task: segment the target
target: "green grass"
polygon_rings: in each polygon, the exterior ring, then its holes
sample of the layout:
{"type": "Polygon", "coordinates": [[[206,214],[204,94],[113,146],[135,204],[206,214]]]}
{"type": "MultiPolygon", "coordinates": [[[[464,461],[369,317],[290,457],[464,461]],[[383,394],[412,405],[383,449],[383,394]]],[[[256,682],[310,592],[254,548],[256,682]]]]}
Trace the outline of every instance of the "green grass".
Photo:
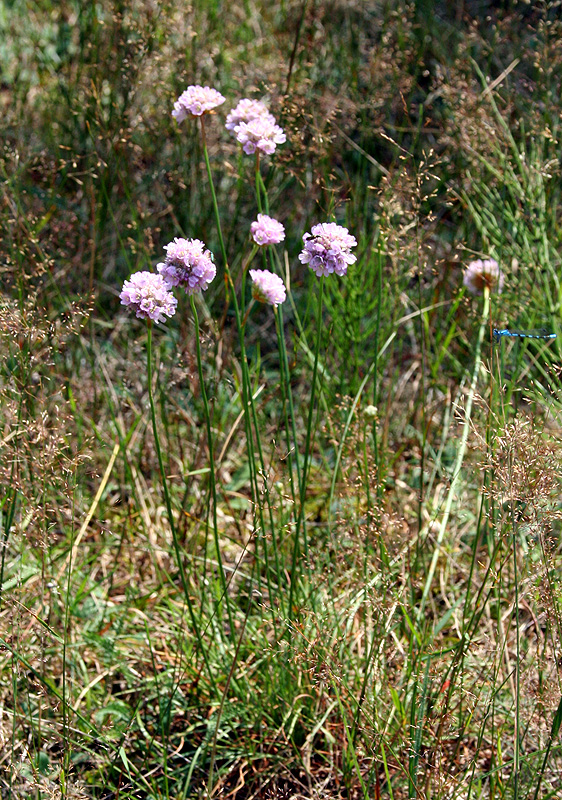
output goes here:
{"type": "Polygon", "coordinates": [[[2,131],[2,281],[0,289],[0,796],[8,798],[350,798],[404,800],[546,800],[560,795],[561,473],[560,111],[562,27],[557,3],[399,2],[161,3],[104,0],[97,4],[0,4],[2,131]],[[178,237],[201,238],[214,254],[218,275],[206,294],[181,298],[174,318],[150,329],[118,303],[122,284],[135,271],[155,269],[166,243],[178,237]],[[288,139],[256,168],[224,128],[225,114],[244,96],[265,97],[288,139]],[[248,228],[261,208],[285,223],[286,240],[256,257],[251,267],[272,269],[287,283],[288,300],[277,309],[250,301],[250,286],[241,275],[251,251],[248,228]],[[347,276],[319,279],[298,260],[304,232],[323,220],[344,224],[359,241],[347,276]],[[216,86],[228,100],[205,120],[206,149],[196,120],[173,121],[173,101],[192,82],[216,86]],[[504,292],[476,297],[463,288],[463,267],[476,258],[495,257],[505,276],[504,292]],[[492,341],[491,327],[548,327],[558,334],[556,341],[492,341]]]}

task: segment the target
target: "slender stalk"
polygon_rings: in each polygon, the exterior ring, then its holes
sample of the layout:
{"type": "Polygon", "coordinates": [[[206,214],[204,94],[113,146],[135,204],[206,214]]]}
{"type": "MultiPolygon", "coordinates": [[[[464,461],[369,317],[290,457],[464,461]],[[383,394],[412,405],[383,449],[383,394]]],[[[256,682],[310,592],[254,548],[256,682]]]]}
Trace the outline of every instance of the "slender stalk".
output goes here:
{"type": "MultiPolygon", "coordinates": [[[[261,529],[265,532],[262,507],[255,461],[255,453],[257,449],[264,486],[264,495],[269,511],[271,530],[274,526],[265,465],[251,388],[251,384],[244,342],[245,324],[246,319],[242,320],[241,308],[238,301],[228,262],[221,225],[219,210],[212,177],[212,173],[205,136],[204,116],[201,116],[201,125],[204,156],[210,185],[213,205],[225,271],[225,280],[231,289],[241,353],[240,355],[242,374],[242,401],[248,450],[248,461],[254,506],[258,511],[261,529]],[[255,429],[256,441],[254,444],[252,425],[255,429]]],[[[267,551],[267,543],[264,536],[263,541],[265,565],[269,591],[272,592],[267,551]]],[[[256,159],[256,191],[259,199],[260,186],[264,188],[259,173],[259,152],[256,159]]],[[[242,295],[245,291],[245,270],[242,279],[242,295]]],[[[256,539],[256,559],[258,557],[256,539]]],[[[241,306],[244,308],[244,298],[241,306]]]]}
{"type": "Polygon", "coordinates": [[[200,116],[204,156],[211,192],[212,200],[220,246],[225,272],[228,278],[231,283],[230,272],[222,230],[217,199],[212,176],[212,172],[207,148],[205,127],[204,114],[200,116]]]}
{"type": "Polygon", "coordinates": [[[258,245],[254,245],[250,253],[243,263],[239,277],[240,283],[239,282],[240,290],[240,313],[243,318],[242,325],[244,327],[247,319],[246,304],[246,286],[248,269],[255,257],[259,249],[258,245]]]}
{"type": "Polygon", "coordinates": [[[269,214],[269,204],[268,200],[267,189],[260,171],[260,151],[256,149],[255,172],[255,190],[257,207],[259,213],[269,214]]]}
{"type": "MultiPolygon", "coordinates": [[[[248,386],[246,406],[248,410],[247,424],[249,451],[251,463],[251,475],[256,513],[259,518],[259,525],[263,534],[262,543],[267,585],[270,599],[274,597],[273,585],[271,581],[271,571],[268,546],[265,534],[266,529],[263,505],[261,501],[262,494],[258,482],[258,475],[255,469],[255,454],[257,450],[263,486],[263,494],[268,511],[270,531],[276,559],[276,577],[280,574],[279,570],[277,541],[276,530],[268,484],[268,471],[266,467],[260,435],[259,424],[250,383],[250,377],[247,362],[245,357],[242,366],[245,373],[245,382],[248,386]],[[253,439],[252,426],[255,433],[255,445],[253,439]]],[[[254,304],[252,300],[247,310],[241,325],[240,341],[243,345],[247,319],[254,304]]],[[[256,536],[256,545],[255,558],[258,559],[258,544],[260,539],[256,536]]],[[[275,627],[276,619],[272,607],[272,620],[275,627]]]]}
{"type": "Polygon", "coordinates": [[[290,381],[290,372],[284,334],[282,305],[276,309],[275,317],[280,363],[281,382],[283,406],[285,417],[285,424],[287,443],[287,458],[293,502],[296,506],[296,497],[294,489],[293,470],[293,451],[295,456],[294,460],[297,476],[297,484],[300,488],[300,468],[298,454],[298,441],[296,433],[295,414],[292,391],[290,381]],[[291,430],[294,438],[291,443],[291,430]],[[287,402],[290,409],[287,414],[287,402]]]}
{"type": "MultiPolygon", "coordinates": [[[[297,476],[297,480],[299,488],[301,479],[300,474],[300,461],[298,447],[298,440],[296,426],[296,418],[290,382],[290,373],[285,338],[283,334],[283,316],[282,307],[278,306],[279,331],[278,336],[278,342],[282,347],[282,360],[287,383],[286,382],[289,407],[291,428],[293,437],[293,444],[297,476]]],[[[292,297],[287,286],[289,299],[292,301],[292,297]]],[[[295,501],[294,495],[293,500],[295,501]]]]}
{"type": "MultiPolygon", "coordinates": [[[[268,499],[268,491],[265,466],[259,440],[259,429],[257,424],[250,377],[245,348],[245,325],[252,305],[249,306],[243,320],[232,280],[229,275],[230,283],[233,290],[233,299],[240,351],[240,359],[242,374],[242,406],[248,452],[248,463],[254,513],[259,519],[259,527],[265,533],[265,529],[256,466],[255,447],[257,444],[260,457],[260,462],[266,490],[266,495],[268,499]],[[252,426],[253,421],[256,434],[256,444],[255,446],[252,426]]],[[[260,540],[257,536],[254,556],[257,561],[259,557],[258,546],[260,540]]],[[[242,292],[245,293],[245,276],[243,276],[242,285],[242,292]]],[[[270,581],[269,569],[266,563],[268,586],[270,581]]],[[[264,556],[267,563],[267,554],[264,550],[264,556]]],[[[258,575],[258,588],[260,585],[260,580],[258,575]]],[[[264,537],[264,548],[266,546],[264,537]]],[[[258,527],[254,522],[254,527],[258,527]]]]}
{"type": "MultiPolygon", "coordinates": [[[[227,289],[230,288],[233,293],[233,301],[241,351],[241,356],[243,379],[243,391],[251,397],[250,385],[246,385],[244,378],[248,374],[244,367],[246,361],[243,332],[243,324],[241,319],[240,308],[236,295],[235,288],[232,278],[223,237],[219,209],[213,182],[212,172],[207,148],[205,130],[204,115],[200,116],[203,145],[203,149],[210,187],[215,218],[221,251],[225,272],[225,280],[227,284],[227,289]]],[[[244,413],[247,414],[247,397],[244,397],[244,413]]]]}
{"type": "MultiPolygon", "coordinates": [[[[210,186],[213,206],[225,272],[226,296],[226,303],[228,303],[229,288],[231,289],[241,353],[240,357],[242,372],[242,402],[248,451],[248,461],[254,506],[259,508],[259,494],[255,463],[250,406],[252,402],[252,395],[244,343],[244,326],[234,284],[230,270],[223,236],[219,209],[214,186],[205,133],[204,115],[200,116],[204,157],[210,186]]],[[[244,292],[244,276],[242,290],[244,292]]]]}
{"type": "Polygon", "coordinates": [[[201,396],[203,400],[209,455],[210,478],[212,502],[213,533],[217,562],[218,562],[222,594],[225,600],[229,620],[230,632],[234,631],[233,621],[226,581],[222,560],[218,531],[216,477],[214,455],[214,443],[212,430],[211,417],[203,372],[200,342],[200,329],[196,305],[193,295],[190,295],[190,303],[195,325],[196,353],[201,396]]]}
{"type": "Polygon", "coordinates": [[[216,690],[216,684],[203,643],[190,595],[186,577],[176,528],[171,503],[161,449],[156,419],[156,413],[152,385],[153,378],[152,371],[152,321],[147,320],[147,357],[148,389],[152,426],[167,512],[183,591],[194,632],[204,660],[212,687],[216,690]]]}
{"type": "MultiPolygon", "coordinates": [[[[250,395],[250,407],[254,428],[256,435],[256,446],[258,453],[263,485],[263,494],[267,508],[273,546],[277,557],[276,534],[268,482],[268,472],[265,466],[265,461],[259,433],[259,426],[252,393],[250,395]]],[[[262,543],[263,547],[264,559],[269,596],[273,599],[274,593],[273,586],[271,582],[271,569],[269,559],[269,550],[265,533],[265,522],[263,505],[259,501],[258,506],[261,528],[264,534],[262,543]]],[[[272,618],[274,626],[276,625],[276,619],[272,609],[272,618]]],[[[256,485],[256,497],[259,497],[259,486],[256,485]]],[[[277,568],[277,576],[280,574],[277,568]]]]}
{"type": "Polygon", "coordinates": [[[308,545],[305,520],[305,504],[308,469],[313,438],[312,433],[315,404],[315,397],[318,367],[319,354],[321,342],[322,326],[322,315],[324,280],[323,275],[320,280],[320,289],[318,303],[316,325],[317,335],[311,389],[303,463],[300,487],[300,507],[296,525],[290,578],[289,601],[289,618],[292,618],[292,608],[296,579],[296,573],[301,527],[302,531],[304,551],[308,562],[308,545]]]}
{"type": "Polygon", "coordinates": [[[260,152],[257,148],[255,154],[256,155],[255,164],[255,187],[256,201],[257,207],[259,212],[262,213],[262,207],[261,194],[263,183],[261,180],[260,165],[260,152]]]}

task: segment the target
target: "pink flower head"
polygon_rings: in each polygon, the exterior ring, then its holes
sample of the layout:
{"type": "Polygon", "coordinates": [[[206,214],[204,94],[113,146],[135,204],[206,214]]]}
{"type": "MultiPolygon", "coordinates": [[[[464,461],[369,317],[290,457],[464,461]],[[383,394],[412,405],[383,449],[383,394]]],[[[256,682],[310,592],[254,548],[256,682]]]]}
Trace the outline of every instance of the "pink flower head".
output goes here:
{"type": "Polygon", "coordinates": [[[257,221],[252,222],[251,227],[251,234],[255,243],[260,246],[277,244],[285,239],[285,230],[283,225],[275,219],[264,214],[258,214],[257,221]]]}
{"type": "Polygon", "coordinates": [[[188,295],[206,290],[216,274],[216,268],[213,262],[213,256],[202,241],[195,239],[176,238],[163,248],[167,251],[165,262],[157,265],[157,270],[170,287],[176,286],[183,287],[188,295]]]}
{"type": "Polygon", "coordinates": [[[183,92],[174,104],[174,108],[172,115],[180,123],[187,118],[190,114],[194,116],[200,116],[225,102],[225,98],[215,89],[207,86],[203,87],[199,85],[191,85],[183,92]]]}
{"type": "Polygon", "coordinates": [[[463,283],[472,294],[481,295],[486,287],[491,290],[497,287],[498,293],[501,293],[504,284],[505,276],[501,271],[497,262],[493,259],[482,260],[478,259],[470,263],[465,269],[463,279],[463,283]]]}
{"type": "Polygon", "coordinates": [[[257,100],[247,99],[241,99],[233,110],[227,115],[226,124],[226,129],[234,132],[236,127],[242,122],[248,122],[253,119],[264,116],[274,119],[263,102],[257,100]]]}
{"type": "Polygon", "coordinates": [[[121,304],[128,306],[135,311],[138,318],[150,319],[157,323],[164,321],[166,317],[170,317],[174,315],[177,305],[177,300],[171,292],[169,286],[161,275],[147,271],[143,271],[132,274],[130,279],[125,281],[120,296],[121,304]]]}
{"type": "Polygon", "coordinates": [[[276,275],[268,270],[250,270],[249,273],[252,280],[252,295],[255,300],[276,306],[286,300],[286,290],[282,280],[276,275]]]}
{"type": "Polygon", "coordinates": [[[243,146],[243,151],[247,154],[253,154],[257,149],[265,154],[271,155],[275,150],[277,144],[285,143],[286,137],[282,129],[275,122],[275,118],[270,114],[257,117],[246,122],[241,122],[235,128],[237,139],[243,146]]]}
{"type": "Polygon", "coordinates": [[[308,264],[318,277],[335,273],[340,276],[346,275],[348,266],[356,262],[356,256],[349,251],[358,244],[355,237],[349,234],[348,229],[333,223],[321,223],[312,227],[311,232],[303,234],[304,248],[299,255],[299,260],[304,264],[308,264]]]}

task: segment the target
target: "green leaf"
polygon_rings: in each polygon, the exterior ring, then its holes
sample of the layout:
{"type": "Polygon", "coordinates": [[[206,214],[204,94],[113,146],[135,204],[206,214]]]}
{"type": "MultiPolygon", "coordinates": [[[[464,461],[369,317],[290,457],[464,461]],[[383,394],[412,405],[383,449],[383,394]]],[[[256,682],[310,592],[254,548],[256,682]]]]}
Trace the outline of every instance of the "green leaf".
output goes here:
{"type": "Polygon", "coordinates": [[[553,720],[551,731],[551,740],[555,738],[558,734],[562,723],[562,696],[561,698],[556,713],[553,720]]]}

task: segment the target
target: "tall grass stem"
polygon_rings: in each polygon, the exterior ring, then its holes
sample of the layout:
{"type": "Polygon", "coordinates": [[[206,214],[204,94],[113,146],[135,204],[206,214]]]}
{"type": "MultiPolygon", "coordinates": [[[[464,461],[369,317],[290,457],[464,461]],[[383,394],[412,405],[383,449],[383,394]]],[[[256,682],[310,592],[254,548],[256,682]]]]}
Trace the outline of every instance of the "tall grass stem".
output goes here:
{"type": "Polygon", "coordinates": [[[475,349],[474,361],[471,380],[464,412],[464,424],[456,460],[441,522],[437,536],[419,608],[418,619],[422,618],[433,580],[443,541],[446,533],[453,502],[459,481],[468,439],[472,409],[478,378],[482,364],[481,353],[490,310],[490,289],[485,286],[483,298],[483,306],[475,349]]]}

